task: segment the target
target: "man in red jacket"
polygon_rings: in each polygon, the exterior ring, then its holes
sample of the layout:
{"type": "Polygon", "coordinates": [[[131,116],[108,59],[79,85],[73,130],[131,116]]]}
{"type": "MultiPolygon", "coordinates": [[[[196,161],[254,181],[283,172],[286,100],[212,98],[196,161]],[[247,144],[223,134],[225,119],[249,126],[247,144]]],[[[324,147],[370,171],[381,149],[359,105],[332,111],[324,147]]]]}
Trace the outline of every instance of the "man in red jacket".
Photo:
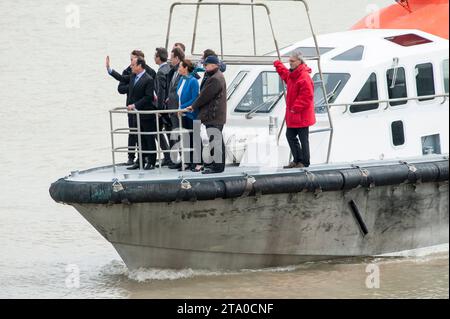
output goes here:
{"type": "Polygon", "coordinates": [[[309,136],[309,127],[316,123],[314,108],[314,85],[310,75],[311,70],[304,62],[301,51],[295,50],[291,55],[289,59],[290,67],[289,71],[281,61],[275,61],[274,65],[281,78],[287,85],[286,108],[286,125],[287,123],[286,135],[293,157],[293,162],[283,168],[295,168],[308,167],[310,163],[309,136]]]}

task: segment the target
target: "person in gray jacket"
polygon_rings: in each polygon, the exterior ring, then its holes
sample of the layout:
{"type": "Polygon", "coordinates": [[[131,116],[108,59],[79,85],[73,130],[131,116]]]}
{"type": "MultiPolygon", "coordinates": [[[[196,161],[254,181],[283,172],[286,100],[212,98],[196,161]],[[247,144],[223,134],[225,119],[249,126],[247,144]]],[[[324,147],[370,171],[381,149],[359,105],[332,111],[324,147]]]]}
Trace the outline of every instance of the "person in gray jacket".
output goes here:
{"type": "MultiPolygon", "coordinates": [[[[168,89],[168,75],[170,71],[170,67],[168,63],[168,53],[165,48],[159,47],[161,48],[156,48],[154,58],[155,63],[159,66],[158,70],[156,74],[155,85],[155,91],[157,102],[157,110],[166,110],[167,106],[166,102],[168,89]]],[[[165,129],[165,131],[170,132],[172,128],[170,118],[168,114],[161,114],[158,120],[159,122],[159,129],[161,130],[165,129]]],[[[171,149],[170,148],[165,134],[160,134],[160,146],[163,151],[167,151],[171,149]]],[[[170,153],[166,152],[168,153],[164,153],[164,159],[162,162],[162,166],[166,166],[171,164],[170,157],[170,153]]]]}
{"type": "Polygon", "coordinates": [[[198,97],[192,105],[186,109],[190,111],[199,111],[198,117],[205,126],[210,137],[209,138],[210,147],[212,148],[211,155],[213,159],[212,163],[208,165],[202,173],[207,174],[222,173],[225,168],[225,145],[222,134],[223,128],[226,122],[227,110],[227,93],[226,82],[223,74],[220,70],[220,61],[217,56],[212,55],[206,58],[205,65],[206,73],[208,77],[203,86],[198,97]]]}

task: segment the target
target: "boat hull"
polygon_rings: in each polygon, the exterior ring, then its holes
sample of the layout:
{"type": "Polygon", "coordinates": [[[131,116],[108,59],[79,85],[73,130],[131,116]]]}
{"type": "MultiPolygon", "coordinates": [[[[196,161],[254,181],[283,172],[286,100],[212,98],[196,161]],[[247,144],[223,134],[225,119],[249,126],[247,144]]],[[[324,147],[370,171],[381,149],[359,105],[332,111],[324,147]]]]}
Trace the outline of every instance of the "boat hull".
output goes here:
{"type": "Polygon", "coordinates": [[[104,238],[111,242],[129,269],[152,267],[178,269],[186,268],[205,269],[248,269],[291,265],[305,262],[352,256],[374,256],[444,244],[449,242],[448,180],[444,181],[421,183],[408,183],[371,187],[358,187],[347,190],[320,192],[305,192],[259,195],[244,197],[198,201],[132,203],[128,204],[72,204],[98,231],[104,238]]]}

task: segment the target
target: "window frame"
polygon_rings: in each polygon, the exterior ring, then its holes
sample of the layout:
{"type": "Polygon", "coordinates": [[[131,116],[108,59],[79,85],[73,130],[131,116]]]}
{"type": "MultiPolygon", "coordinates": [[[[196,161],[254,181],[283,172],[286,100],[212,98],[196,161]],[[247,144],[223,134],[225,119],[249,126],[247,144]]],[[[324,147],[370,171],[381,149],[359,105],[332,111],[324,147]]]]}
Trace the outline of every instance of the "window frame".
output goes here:
{"type": "Polygon", "coordinates": [[[400,149],[406,147],[408,139],[407,138],[405,121],[402,119],[394,119],[396,120],[391,120],[388,126],[389,127],[390,141],[391,147],[394,149],[400,149]],[[394,144],[394,137],[392,128],[392,124],[396,122],[401,122],[403,126],[403,134],[404,140],[403,144],[397,145],[394,144]]]}
{"type": "MultiPolygon", "coordinates": [[[[323,75],[324,77],[332,75],[341,75],[345,77],[348,77],[343,84],[341,82],[341,87],[339,91],[338,89],[338,94],[334,96],[332,101],[328,102],[330,104],[336,103],[336,101],[340,96],[343,91],[347,88],[347,85],[352,78],[352,74],[347,72],[324,72],[323,75]]],[[[318,102],[315,95],[316,91],[316,89],[322,91],[321,84],[318,84],[321,86],[316,86],[316,83],[321,83],[320,78],[320,73],[316,73],[310,78],[313,80],[314,85],[314,106],[316,114],[323,114],[327,113],[327,111],[323,112],[318,112],[317,110],[318,106],[316,103],[318,102]],[[315,77],[319,77],[319,81],[314,81],[315,77]]],[[[327,93],[332,93],[328,91],[327,91],[327,93]]],[[[323,99],[323,94],[322,97],[323,99]]]]}
{"type": "Polygon", "coordinates": [[[435,66],[433,62],[429,61],[428,62],[424,62],[418,63],[414,65],[414,80],[415,92],[416,96],[418,99],[416,100],[418,104],[428,104],[433,103],[433,101],[437,98],[435,97],[431,99],[420,99],[421,96],[426,96],[424,95],[419,95],[418,87],[418,83],[417,79],[416,70],[417,67],[423,65],[428,65],[428,64],[432,66],[433,78],[434,94],[431,95],[436,95],[436,77],[435,66]]]}
{"type": "MultiPolygon", "coordinates": [[[[380,88],[381,88],[379,84],[380,79],[379,74],[375,71],[371,72],[370,72],[368,76],[366,76],[366,79],[364,83],[360,88],[355,97],[352,103],[356,103],[356,101],[355,101],[363,88],[364,87],[371,76],[374,75],[376,76],[377,93],[377,97],[378,96],[376,100],[379,101],[380,99],[380,88]]],[[[379,111],[380,109],[380,102],[378,102],[378,104],[377,108],[355,112],[352,112],[352,107],[362,107],[360,106],[351,105],[348,110],[349,114],[357,116],[358,115],[363,115],[368,114],[368,112],[374,113],[379,111]]],[[[370,104],[368,104],[364,106],[368,106],[370,104]]]]}
{"type": "MultiPolygon", "coordinates": [[[[446,91],[445,82],[445,63],[449,64],[449,58],[447,58],[443,60],[441,64],[442,77],[443,93],[445,94],[449,94],[449,90],[446,91]]],[[[450,68],[450,65],[449,66],[450,68]]]]}
{"type": "MultiPolygon", "coordinates": [[[[409,93],[408,78],[408,68],[404,65],[400,66],[400,65],[396,67],[399,69],[403,69],[405,75],[405,79],[406,97],[403,98],[408,98],[410,97],[409,93]]],[[[389,90],[390,90],[388,81],[387,77],[390,70],[396,69],[391,67],[387,69],[385,73],[386,85],[386,95],[388,99],[389,100],[394,99],[390,97],[389,90]]],[[[387,103],[389,104],[389,108],[399,108],[408,106],[410,100],[405,100],[407,101],[401,102],[403,104],[393,105],[392,106],[391,102],[387,103]]],[[[399,102],[393,102],[396,103],[401,103],[399,102]]]]}
{"type": "Polygon", "coordinates": [[[251,73],[249,70],[240,70],[233,79],[230,84],[230,88],[231,88],[231,84],[238,78],[239,74],[244,73],[246,73],[245,74],[229,95],[228,90],[227,91],[227,101],[228,101],[232,98],[236,91],[240,88],[242,83],[247,76],[251,73]]]}
{"type": "MultiPolygon", "coordinates": [[[[253,80],[240,100],[234,108],[233,111],[234,114],[244,115],[252,111],[253,110],[243,111],[239,111],[238,109],[241,104],[259,77],[260,76],[265,73],[269,73],[276,74],[281,85],[283,85],[283,81],[275,70],[261,70],[253,79],[253,80]]],[[[281,91],[275,101],[270,107],[267,112],[263,112],[257,111],[252,114],[254,115],[264,115],[272,113],[276,106],[279,102],[283,96],[284,91],[281,91]]]]}
{"type": "Polygon", "coordinates": [[[366,47],[363,45],[357,45],[340,53],[334,56],[331,60],[341,62],[360,62],[364,60],[365,59],[366,51],[366,47]],[[343,56],[343,55],[348,53],[353,50],[357,49],[358,48],[362,48],[362,52],[361,57],[360,59],[340,59],[339,57],[343,56]]]}
{"type": "Polygon", "coordinates": [[[417,34],[412,32],[408,33],[402,34],[386,37],[384,39],[394,44],[407,48],[413,47],[415,46],[433,43],[434,41],[417,34]],[[414,42],[412,38],[408,40],[412,42],[401,42],[404,41],[408,41],[407,37],[414,38],[418,41],[414,42]]]}

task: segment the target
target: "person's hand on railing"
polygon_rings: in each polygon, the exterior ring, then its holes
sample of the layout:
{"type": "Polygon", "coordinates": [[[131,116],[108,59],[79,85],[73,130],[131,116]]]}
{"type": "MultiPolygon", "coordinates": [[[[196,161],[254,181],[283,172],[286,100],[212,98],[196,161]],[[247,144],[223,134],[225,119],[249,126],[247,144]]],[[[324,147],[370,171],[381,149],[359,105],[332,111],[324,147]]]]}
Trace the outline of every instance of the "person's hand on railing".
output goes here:
{"type": "Polygon", "coordinates": [[[136,108],[134,104],[130,105],[127,106],[128,111],[132,111],[136,110],[136,108]]]}
{"type": "Polygon", "coordinates": [[[193,106],[190,106],[184,109],[189,112],[193,112],[194,111],[192,107],[193,106]]]}

